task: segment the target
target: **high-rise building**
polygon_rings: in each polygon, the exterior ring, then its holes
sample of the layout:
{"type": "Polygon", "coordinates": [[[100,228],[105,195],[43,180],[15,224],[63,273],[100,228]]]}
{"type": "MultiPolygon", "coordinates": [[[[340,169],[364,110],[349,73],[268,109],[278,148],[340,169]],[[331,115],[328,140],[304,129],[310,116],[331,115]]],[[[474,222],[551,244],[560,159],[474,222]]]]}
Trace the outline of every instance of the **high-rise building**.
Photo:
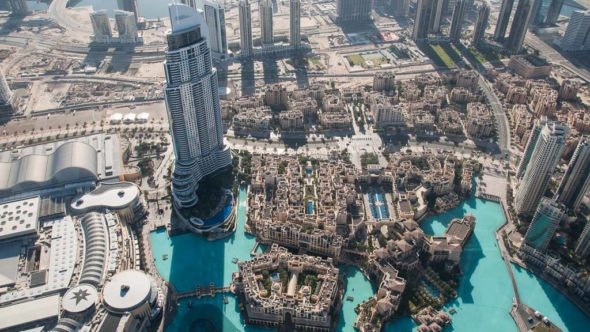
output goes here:
{"type": "Polygon", "coordinates": [[[557,228],[565,213],[562,205],[548,198],[543,198],[537,208],[533,218],[524,238],[524,242],[528,245],[538,250],[542,251],[546,250],[557,228]]]}
{"type": "Polygon", "coordinates": [[[536,120],[530,133],[526,147],[521,160],[517,169],[516,175],[517,179],[521,179],[524,175],[529,163],[541,132],[541,131],[547,123],[547,118],[548,117],[544,116],[536,120]]]}
{"type": "Polygon", "coordinates": [[[137,0],[118,0],[118,8],[123,10],[124,11],[131,12],[135,15],[134,18],[136,20],[136,24],[139,16],[137,2],[137,0]]]}
{"type": "Polygon", "coordinates": [[[217,0],[204,0],[204,12],[205,18],[209,31],[209,43],[211,50],[215,55],[223,57],[227,54],[228,49],[227,44],[227,37],[225,21],[225,7],[217,0]]]}
{"type": "Polygon", "coordinates": [[[90,13],[90,16],[93,29],[93,33],[92,40],[99,43],[107,43],[111,41],[112,37],[112,32],[109,19],[107,10],[98,10],[90,13]]]}
{"type": "Polygon", "coordinates": [[[565,144],[568,131],[568,127],[563,124],[555,122],[550,122],[545,125],[542,130],[536,144],[522,180],[519,185],[514,198],[514,208],[516,212],[521,215],[529,215],[533,213],[547,189],[551,177],[561,156],[565,144]]]}
{"type": "Polygon", "coordinates": [[[547,15],[544,23],[550,25],[555,25],[557,22],[559,18],[564,2],[564,0],[552,0],[547,13],[547,15]]]}
{"type": "Polygon", "coordinates": [[[590,254],[590,221],[587,220],[585,226],[580,235],[578,238],[577,243],[575,249],[575,253],[579,256],[583,258],[588,257],[590,254]]]}
{"type": "Polygon", "coordinates": [[[433,0],[417,0],[416,11],[416,15],[413,28],[412,35],[413,40],[418,41],[428,38],[429,29],[429,25],[431,20],[431,16],[435,14],[432,12],[433,6],[433,0]]]}
{"type": "Polygon", "coordinates": [[[172,183],[172,193],[176,207],[183,208],[194,206],[198,199],[196,193],[200,179],[230,165],[231,157],[229,149],[224,145],[219,96],[217,72],[212,65],[210,50],[207,45],[208,29],[204,18],[191,7],[181,4],[170,4],[169,9],[172,30],[167,34],[168,48],[165,55],[165,71],[166,77],[165,98],[175,154],[175,165],[172,183]]]}
{"type": "Polygon", "coordinates": [[[244,56],[251,56],[253,48],[252,37],[252,30],[251,7],[248,0],[240,0],[239,5],[240,36],[240,42],[241,54],[244,56]]]}
{"type": "Polygon", "coordinates": [[[410,5],[410,1],[408,0],[389,0],[389,7],[391,11],[392,14],[397,17],[407,17],[409,14],[410,5]]]}
{"type": "Polygon", "coordinates": [[[564,204],[568,209],[576,210],[580,205],[584,196],[590,187],[590,137],[585,136],[580,139],[578,144],[556,193],[557,201],[564,204]]]}
{"type": "Polygon", "coordinates": [[[556,23],[564,3],[564,0],[536,0],[533,5],[532,12],[531,24],[536,26],[548,24],[554,24],[556,23]]]}
{"type": "Polygon", "coordinates": [[[455,3],[452,18],[450,30],[450,38],[451,42],[456,44],[460,43],[463,21],[464,23],[464,17],[467,7],[467,0],[457,0],[455,3]]]}
{"type": "Polygon", "coordinates": [[[301,0],[290,0],[290,37],[289,41],[291,46],[296,49],[300,47],[301,43],[301,0]]]}
{"type": "Polygon", "coordinates": [[[359,22],[371,20],[372,0],[336,0],[336,8],[337,18],[338,22],[359,22]]]}
{"type": "Polygon", "coordinates": [[[473,35],[472,44],[477,47],[484,40],[485,34],[488,24],[490,13],[491,7],[490,2],[486,0],[480,6],[478,12],[478,17],[476,22],[474,31],[473,35]]]}
{"type": "Polygon", "coordinates": [[[24,0],[9,0],[9,3],[12,15],[17,16],[25,16],[29,14],[30,13],[27,2],[24,0]]]}
{"type": "Polygon", "coordinates": [[[274,40],[273,31],[273,7],[272,0],[260,0],[259,5],[260,24],[261,30],[261,40],[262,44],[273,44],[274,40]]]}
{"type": "Polygon", "coordinates": [[[495,30],[494,37],[495,41],[501,42],[504,40],[509,22],[513,7],[514,3],[514,0],[503,0],[500,10],[495,30]]]}
{"type": "Polygon", "coordinates": [[[120,10],[115,10],[115,20],[118,32],[119,42],[124,43],[133,43],[137,42],[138,38],[138,34],[135,14],[132,12],[120,10]]]}
{"type": "Polygon", "coordinates": [[[443,17],[443,8],[444,0],[432,0],[432,13],[430,17],[429,28],[429,32],[432,33],[436,33],[440,32],[440,27],[443,17]]]}
{"type": "Polygon", "coordinates": [[[200,7],[200,4],[198,0],[180,0],[180,2],[191,7],[192,8],[196,10],[198,9],[202,9],[200,7]]]}
{"type": "Polygon", "coordinates": [[[533,0],[520,0],[517,6],[515,14],[515,18],[519,19],[513,19],[508,39],[505,42],[504,46],[514,54],[520,53],[531,19],[532,15],[532,10],[533,0]]]}
{"type": "Polygon", "coordinates": [[[0,72],[0,118],[9,115],[13,110],[13,98],[14,96],[9,86],[3,73],[0,72]]]}
{"type": "Polygon", "coordinates": [[[568,51],[581,51],[590,50],[590,9],[585,11],[575,11],[573,12],[560,45],[561,49],[568,51]]]}

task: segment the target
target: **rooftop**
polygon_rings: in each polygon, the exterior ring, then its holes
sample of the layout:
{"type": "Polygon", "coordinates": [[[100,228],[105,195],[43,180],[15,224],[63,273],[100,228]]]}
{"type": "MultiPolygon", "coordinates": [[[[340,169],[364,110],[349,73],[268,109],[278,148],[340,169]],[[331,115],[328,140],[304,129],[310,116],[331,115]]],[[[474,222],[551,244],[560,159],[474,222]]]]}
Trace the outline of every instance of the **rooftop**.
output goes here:
{"type": "Polygon", "coordinates": [[[0,203],[0,240],[36,233],[38,228],[38,218],[40,198],[37,196],[21,200],[4,203],[0,203]]]}

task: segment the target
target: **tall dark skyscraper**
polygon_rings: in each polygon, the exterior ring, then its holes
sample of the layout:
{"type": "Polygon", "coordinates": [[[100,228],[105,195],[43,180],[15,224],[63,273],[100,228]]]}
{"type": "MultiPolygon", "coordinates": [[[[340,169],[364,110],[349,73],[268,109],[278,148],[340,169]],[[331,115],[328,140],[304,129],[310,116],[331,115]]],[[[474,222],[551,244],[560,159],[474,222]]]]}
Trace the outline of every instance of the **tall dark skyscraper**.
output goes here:
{"type": "Polygon", "coordinates": [[[291,46],[296,49],[300,47],[301,43],[301,0],[290,0],[290,36],[289,41],[291,46]]]}
{"type": "Polygon", "coordinates": [[[359,22],[366,21],[370,20],[372,7],[372,0],[336,0],[336,4],[337,20],[340,22],[359,22]]]}
{"type": "Polygon", "coordinates": [[[252,30],[251,7],[248,0],[240,0],[239,5],[239,19],[240,37],[240,41],[241,55],[246,56],[251,56],[253,51],[252,30]]]}
{"type": "Polygon", "coordinates": [[[475,26],[473,35],[472,44],[477,47],[484,39],[485,33],[489,23],[489,18],[491,7],[489,1],[484,1],[481,5],[478,11],[478,17],[475,26]]]}
{"type": "Polygon", "coordinates": [[[581,138],[579,142],[557,191],[557,201],[564,204],[568,208],[574,210],[579,207],[584,196],[590,187],[590,138],[586,136],[581,138]]]}
{"type": "Polygon", "coordinates": [[[432,0],[432,7],[430,19],[429,24],[429,32],[432,33],[439,33],[440,31],[440,26],[442,22],[443,16],[443,10],[444,0],[432,0]]]}
{"type": "Polygon", "coordinates": [[[533,6],[532,13],[531,24],[536,26],[540,25],[549,24],[554,24],[556,23],[564,3],[564,0],[536,0],[533,6]]]}
{"type": "Polygon", "coordinates": [[[512,23],[509,36],[507,40],[505,41],[504,46],[514,54],[520,53],[531,19],[532,15],[533,3],[534,0],[521,0],[518,4],[515,14],[515,18],[512,23]]]}
{"type": "Polygon", "coordinates": [[[546,16],[545,23],[549,25],[553,25],[557,23],[560,13],[563,7],[564,1],[565,0],[553,0],[550,5],[546,16]]]}
{"type": "Polygon", "coordinates": [[[514,2],[514,0],[503,0],[499,14],[494,35],[494,39],[499,42],[502,42],[505,36],[512,11],[514,2]]]}
{"type": "Polygon", "coordinates": [[[397,17],[407,17],[409,13],[410,4],[410,0],[389,0],[389,4],[390,10],[393,15],[397,17]]]}
{"type": "Polygon", "coordinates": [[[422,40],[428,38],[429,29],[429,25],[431,20],[431,16],[435,14],[432,12],[433,6],[433,0],[417,0],[416,11],[416,15],[413,28],[412,35],[412,39],[416,41],[422,40]]]}
{"type": "Polygon", "coordinates": [[[181,4],[169,5],[171,24],[171,30],[167,35],[168,48],[165,55],[165,72],[166,76],[165,99],[175,155],[175,164],[172,183],[172,194],[175,206],[181,208],[194,207],[198,199],[196,192],[200,179],[232,164],[231,155],[228,147],[224,146],[217,73],[212,65],[210,49],[207,44],[209,33],[204,17],[191,7],[181,4]]]}
{"type": "Polygon", "coordinates": [[[135,14],[135,18],[136,22],[138,18],[138,13],[137,0],[118,0],[118,7],[123,10],[128,12],[132,12],[135,14]]]}
{"type": "Polygon", "coordinates": [[[452,43],[456,44],[460,43],[463,21],[464,23],[464,17],[467,7],[467,0],[456,0],[453,12],[452,19],[449,36],[452,43]]]}

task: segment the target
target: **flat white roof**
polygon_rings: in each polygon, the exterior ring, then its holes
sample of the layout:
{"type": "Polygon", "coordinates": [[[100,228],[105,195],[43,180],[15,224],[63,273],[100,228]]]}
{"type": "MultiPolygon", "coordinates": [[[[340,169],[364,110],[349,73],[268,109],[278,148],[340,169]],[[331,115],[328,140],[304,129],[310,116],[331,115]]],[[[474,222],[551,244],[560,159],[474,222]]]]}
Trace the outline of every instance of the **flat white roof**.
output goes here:
{"type": "Polygon", "coordinates": [[[0,240],[16,237],[29,234],[36,233],[38,228],[38,218],[40,197],[35,197],[4,203],[0,203],[0,240]]]}
{"type": "Polygon", "coordinates": [[[151,289],[151,279],[144,272],[135,270],[127,270],[114,275],[112,279],[106,284],[103,290],[103,300],[108,307],[118,312],[123,312],[132,310],[141,305],[143,302],[148,301],[151,289]]]}
{"type": "Polygon", "coordinates": [[[36,299],[28,302],[24,302],[9,306],[0,307],[0,330],[16,327],[20,325],[34,322],[59,316],[59,304],[60,296],[57,294],[50,296],[36,299]]]}
{"type": "Polygon", "coordinates": [[[76,211],[85,211],[102,207],[114,210],[125,208],[140,196],[140,190],[135,184],[127,182],[121,182],[119,183],[109,184],[105,183],[101,185],[93,191],[78,197],[71,203],[71,208],[76,211]]]}
{"type": "Polygon", "coordinates": [[[47,283],[40,286],[18,290],[14,290],[4,294],[0,295],[0,305],[9,301],[14,301],[30,297],[35,297],[54,292],[68,287],[73,273],[76,262],[78,245],[77,234],[74,224],[71,217],[67,216],[52,223],[50,253],[50,258],[47,283]]]}

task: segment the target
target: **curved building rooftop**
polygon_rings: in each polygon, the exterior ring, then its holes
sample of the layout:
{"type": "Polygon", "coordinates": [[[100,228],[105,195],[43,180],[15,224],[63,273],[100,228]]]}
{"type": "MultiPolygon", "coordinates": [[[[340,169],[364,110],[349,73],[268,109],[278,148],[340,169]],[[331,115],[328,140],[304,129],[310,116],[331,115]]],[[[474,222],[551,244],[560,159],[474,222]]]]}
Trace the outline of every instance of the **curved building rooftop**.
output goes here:
{"type": "Polygon", "coordinates": [[[0,197],[27,191],[41,190],[51,187],[58,187],[81,182],[94,181],[118,176],[121,171],[121,162],[119,142],[117,135],[109,135],[99,134],[66,141],[62,141],[38,145],[10,151],[0,152],[0,197]]]}
{"type": "Polygon", "coordinates": [[[107,232],[103,215],[96,213],[90,213],[85,215],[81,219],[81,223],[83,231],[85,244],[84,263],[80,278],[80,283],[88,283],[92,285],[97,285],[101,283],[106,262],[108,245],[107,232]]]}
{"type": "Polygon", "coordinates": [[[141,193],[137,185],[129,182],[120,182],[118,183],[104,183],[91,192],[82,195],[76,198],[71,204],[71,209],[75,212],[82,212],[91,210],[102,209],[116,210],[123,209],[139,199],[141,193]]]}
{"type": "Polygon", "coordinates": [[[143,272],[136,270],[128,270],[115,274],[109,282],[103,287],[103,301],[106,307],[111,311],[118,313],[129,312],[150,301],[150,296],[152,293],[152,283],[150,277],[143,272]]]}
{"type": "Polygon", "coordinates": [[[84,311],[94,306],[98,299],[98,295],[97,290],[94,286],[87,284],[81,284],[69,289],[65,294],[62,299],[62,308],[66,311],[72,313],[79,313],[84,311]]]}

